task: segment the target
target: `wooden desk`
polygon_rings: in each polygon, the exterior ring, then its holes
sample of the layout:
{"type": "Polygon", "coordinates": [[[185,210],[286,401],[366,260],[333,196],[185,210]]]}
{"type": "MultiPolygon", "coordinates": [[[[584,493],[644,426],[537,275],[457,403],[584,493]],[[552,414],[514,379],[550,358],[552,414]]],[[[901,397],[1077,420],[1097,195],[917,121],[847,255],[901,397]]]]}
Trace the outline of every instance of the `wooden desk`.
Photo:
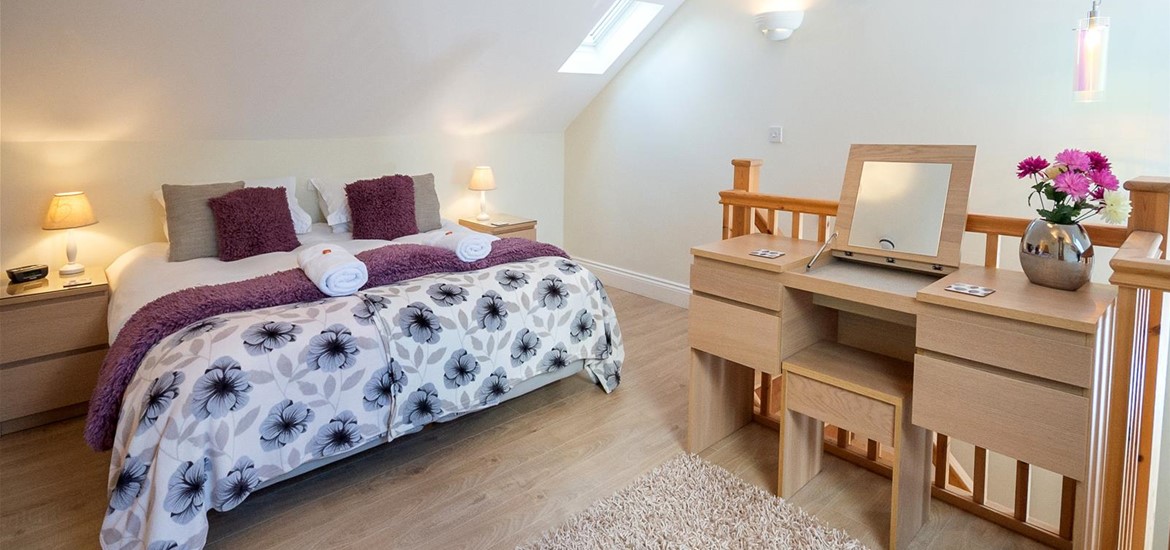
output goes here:
{"type": "MultiPolygon", "coordinates": [[[[1065,476],[1062,517],[1077,518],[1060,527],[1062,538],[1037,532],[1028,535],[1058,547],[1083,547],[1086,509],[1097,495],[1091,492],[1101,457],[1101,443],[1092,437],[1104,423],[1098,410],[1112,347],[1111,323],[1116,292],[1112,286],[1091,284],[1074,293],[1034,286],[1019,272],[967,266],[944,278],[822,258],[810,272],[804,270],[820,243],[754,233],[692,249],[690,341],[692,359],[687,448],[696,454],[752,421],[755,370],[779,374],[781,361],[819,341],[837,342],[914,364],[913,424],[1020,460],[1023,484],[1027,482],[1029,463],[1065,476]],[[954,281],[993,287],[998,292],[981,299],[943,290],[954,281]],[[746,255],[757,247],[785,251],[786,255],[773,261],[746,255]]],[[[1013,513],[1026,519],[1026,500],[1013,513]]]]}

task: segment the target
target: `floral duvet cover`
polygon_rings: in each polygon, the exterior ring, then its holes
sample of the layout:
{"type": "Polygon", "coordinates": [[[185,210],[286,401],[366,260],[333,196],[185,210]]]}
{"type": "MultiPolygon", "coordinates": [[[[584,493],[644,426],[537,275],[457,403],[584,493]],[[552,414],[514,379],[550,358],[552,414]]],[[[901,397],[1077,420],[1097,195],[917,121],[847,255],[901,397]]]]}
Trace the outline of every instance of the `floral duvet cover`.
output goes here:
{"type": "Polygon", "coordinates": [[[617,321],[600,280],[568,259],[544,257],[470,272],[428,276],[363,291],[354,296],[220,315],[191,325],[156,345],[146,356],[125,393],[115,441],[109,481],[110,499],[100,538],[103,548],[195,549],[203,547],[208,535],[207,510],[232,510],[266,480],[375,441],[389,441],[441,419],[493,406],[521,381],[583,362],[586,373],[608,393],[618,386],[624,353],[617,321]]]}

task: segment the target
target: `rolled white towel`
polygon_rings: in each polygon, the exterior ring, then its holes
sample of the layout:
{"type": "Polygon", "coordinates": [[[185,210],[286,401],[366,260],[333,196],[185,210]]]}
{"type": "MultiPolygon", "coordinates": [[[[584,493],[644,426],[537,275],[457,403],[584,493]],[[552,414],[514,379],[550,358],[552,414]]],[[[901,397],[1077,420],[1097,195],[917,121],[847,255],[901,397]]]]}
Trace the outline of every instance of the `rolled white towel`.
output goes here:
{"type": "Polygon", "coordinates": [[[345,296],[355,294],[368,280],[368,271],[366,265],[345,249],[330,244],[319,244],[307,248],[299,252],[297,257],[299,266],[321,291],[330,296],[345,296]]]}
{"type": "Polygon", "coordinates": [[[480,260],[490,255],[492,243],[500,238],[488,234],[469,231],[448,231],[439,234],[429,240],[427,244],[444,248],[454,251],[459,259],[465,262],[472,262],[480,260]]]}

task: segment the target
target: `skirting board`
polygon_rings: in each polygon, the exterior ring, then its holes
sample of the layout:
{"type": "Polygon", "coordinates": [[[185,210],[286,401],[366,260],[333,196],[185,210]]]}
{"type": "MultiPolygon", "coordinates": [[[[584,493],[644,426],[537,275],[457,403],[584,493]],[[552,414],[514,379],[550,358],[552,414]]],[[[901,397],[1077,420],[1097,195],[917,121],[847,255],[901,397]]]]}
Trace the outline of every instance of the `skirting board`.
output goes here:
{"type": "Polygon", "coordinates": [[[574,260],[594,273],[606,286],[610,286],[684,308],[689,307],[690,288],[685,285],[583,258],[574,257],[574,260]]]}

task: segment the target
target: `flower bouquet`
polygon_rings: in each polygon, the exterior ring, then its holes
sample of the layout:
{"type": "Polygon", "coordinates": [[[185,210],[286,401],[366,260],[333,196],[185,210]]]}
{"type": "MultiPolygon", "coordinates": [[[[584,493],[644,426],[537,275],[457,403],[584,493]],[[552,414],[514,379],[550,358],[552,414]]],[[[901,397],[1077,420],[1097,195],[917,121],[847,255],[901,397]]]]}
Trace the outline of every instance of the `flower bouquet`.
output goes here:
{"type": "Polygon", "coordinates": [[[1127,221],[1131,207],[1126,195],[1119,191],[1119,183],[1111,169],[1111,164],[1106,156],[1096,151],[1085,152],[1074,149],[1067,149],[1055,156],[1055,164],[1039,156],[1024,158],[1017,166],[1018,179],[1033,178],[1032,193],[1029,197],[1029,206],[1034,196],[1039,199],[1040,207],[1037,211],[1041,218],[1051,223],[1063,225],[1076,224],[1099,212],[1106,223],[1121,224],[1127,221]]]}
{"type": "Polygon", "coordinates": [[[1090,280],[1094,251],[1088,234],[1079,222],[1099,213],[1106,223],[1125,224],[1132,208],[1127,196],[1119,190],[1119,183],[1106,156],[1096,151],[1085,152],[1067,148],[1056,156],[1053,163],[1039,156],[1028,157],[1017,164],[1018,179],[1032,178],[1029,206],[1034,198],[1039,200],[1038,219],[1029,224],[1020,242],[1020,259],[1022,268],[1030,281],[1039,285],[1066,290],[1076,290],[1090,280]]]}

